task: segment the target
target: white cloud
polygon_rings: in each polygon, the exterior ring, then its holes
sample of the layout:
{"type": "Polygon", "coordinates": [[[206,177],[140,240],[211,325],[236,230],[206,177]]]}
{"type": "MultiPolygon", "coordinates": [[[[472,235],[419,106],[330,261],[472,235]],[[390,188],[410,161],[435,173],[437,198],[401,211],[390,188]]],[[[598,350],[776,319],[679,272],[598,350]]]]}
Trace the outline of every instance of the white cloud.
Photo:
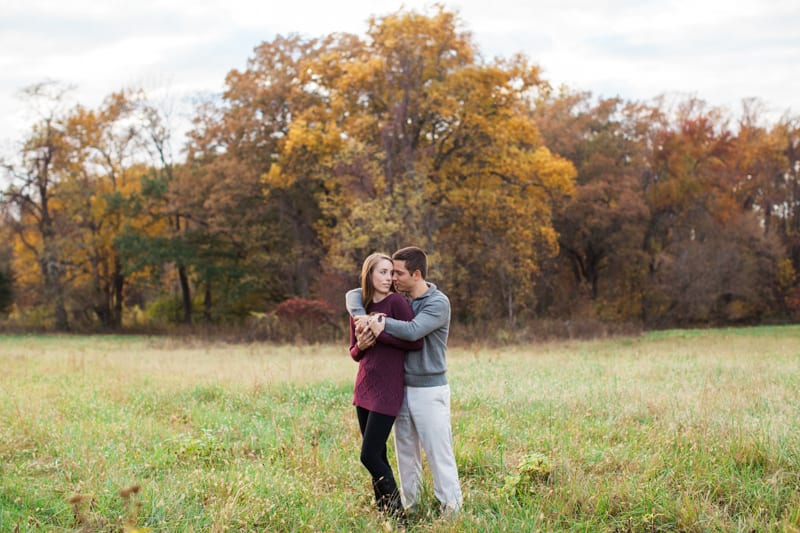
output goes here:
{"type": "MultiPolygon", "coordinates": [[[[521,52],[541,66],[546,80],[601,95],[646,100],[665,92],[681,92],[696,95],[712,104],[736,108],[743,97],[758,97],[778,111],[800,107],[800,77],[795,72],[800,63],[800,3],[793,0],[744,0],[734,3],[717,0],[543,0],[535,3],[515,0],[464,0],[444,2],[448,9],[455,9],[486,59],[521,52]]],[[[150,0],[98,2],[94,0],[30,0],[23,2],[2,1],[3,15],[0,21],[0,49],[13,52],[0,54],[0,112],[4,117],[0,140],[18,139],[30,124],[14,94],[25,86],[50,78],[77,85],[77,96],[84,105],[95,106],[110,92],[134,85],[183,99],[197,92],[220,92],[227,71],[244,67],[255,46],[279,33],[318,36],[336,31],[365,33],[370,15],[382,16],[400,9],[421,10],[434,6],[431,1],[379,2],[364,0],[265,1],[254,3],[244,0],[150,0]]]]}

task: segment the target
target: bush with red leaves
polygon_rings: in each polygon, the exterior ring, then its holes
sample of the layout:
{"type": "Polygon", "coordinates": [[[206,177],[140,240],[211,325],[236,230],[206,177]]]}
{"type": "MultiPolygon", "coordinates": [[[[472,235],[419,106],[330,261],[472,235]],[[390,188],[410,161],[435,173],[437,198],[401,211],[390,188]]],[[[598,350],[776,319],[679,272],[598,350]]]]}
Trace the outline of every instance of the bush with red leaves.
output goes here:
{"type": "Polygon", "coordinates": [[[280,325],[274,336],[278,340],[293,340],[297,342],[322,342],[339,339],[343,334],[347,321],[343,318],[344,310],[336,308],[327,301],[298,298],[291,298],[280,303],[274,310],[274,314],[277,318],[280,325]]]}
{"type": "Polygon", "coordinates": [[[312,320],[313,321],[328,321],[335,320],[340,311],[333,307],[330,303],[322,300],[314,300],[299,298],[291,298],[280,303],[275,309],[275,313],[281,320],[300,321],[312,320]]]}

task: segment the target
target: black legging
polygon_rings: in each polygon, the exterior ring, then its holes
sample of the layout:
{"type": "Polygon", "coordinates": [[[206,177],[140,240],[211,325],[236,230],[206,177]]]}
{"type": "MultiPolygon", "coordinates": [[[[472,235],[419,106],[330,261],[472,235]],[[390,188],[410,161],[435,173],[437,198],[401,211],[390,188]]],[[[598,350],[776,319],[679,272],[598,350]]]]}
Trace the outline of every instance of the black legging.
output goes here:
{"type": "Polygon", "coordinates": [[[362,436],[362,443],[360,459],[372,476],[373,480],[377,480],[382,477],[394,480],[392,470],[388,460],[386,443],[396,417],[375,412],[356,406],[357,415],[362,436]]]}

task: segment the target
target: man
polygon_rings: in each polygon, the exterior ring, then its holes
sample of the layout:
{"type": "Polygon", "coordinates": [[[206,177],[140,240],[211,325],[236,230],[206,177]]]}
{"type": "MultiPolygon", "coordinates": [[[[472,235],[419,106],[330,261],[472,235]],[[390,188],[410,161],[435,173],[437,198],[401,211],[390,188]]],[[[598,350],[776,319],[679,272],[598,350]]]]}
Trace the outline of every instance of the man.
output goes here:
{"type": "Polygon", "coordinates": [[[348,292],[346,298],[348,312],[353,316],[361,339],[365,342],[374,342],[373,335],[390,335],[396,338],[409,341],[423,340],[422,350],[407,352],[404,368],[404,399],[394,427],[396,453],[404,507],[411,508],[416,504],[420,489],[422,472],[421,449],[424,449],[433,476],[435,497],[439,500],[443,515],[451,515],[458,512],[463,502],[454,454],[450,415],[450,389],[446,375],[446,350],[450,319],[450,301],[434,284],[427,282],[427,256],[419,247],[406,247],[395,252],[392,257],[394,265],[393,280],[397,291],[405,294],[410,299],[415,318],[409,322],[388,318],[379,320],[366,318],[360,288],[348,292]]]}

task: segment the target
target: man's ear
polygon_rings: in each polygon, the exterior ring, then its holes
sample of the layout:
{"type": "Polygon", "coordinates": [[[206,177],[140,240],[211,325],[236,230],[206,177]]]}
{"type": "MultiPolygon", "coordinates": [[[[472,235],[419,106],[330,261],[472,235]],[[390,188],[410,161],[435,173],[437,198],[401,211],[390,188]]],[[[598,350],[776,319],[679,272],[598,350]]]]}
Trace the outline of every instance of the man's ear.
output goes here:
{"type": "Polygon", "coordinates": [[[418,269],[413,272],[412,277],[414,281],[419,281],[421,278],[421,271],[418,269]]]}

